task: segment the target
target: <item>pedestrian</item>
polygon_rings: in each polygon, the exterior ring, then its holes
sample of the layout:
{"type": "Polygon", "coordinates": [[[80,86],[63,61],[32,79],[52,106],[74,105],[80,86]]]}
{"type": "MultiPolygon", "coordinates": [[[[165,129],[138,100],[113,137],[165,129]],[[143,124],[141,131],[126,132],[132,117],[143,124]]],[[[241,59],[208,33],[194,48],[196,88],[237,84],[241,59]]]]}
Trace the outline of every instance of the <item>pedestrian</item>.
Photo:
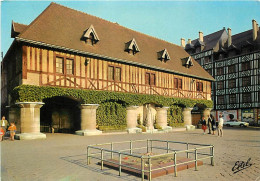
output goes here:
{"type": "Polygon", "coordinates": [[[11,141],[14,141],[15,131],[16,133],[16,127],[14,123],[11,123],[11,124],[8,129],[10,131],[10,135],[11,141]]]}
{"type": "Polygon", "coordinates": [[[1,126],[0,129],[0,141],[3,141],[3,137],[5,133],[3,128],[1,126]]]}
{"type": "Polygon", "coordinates": [[[224,123],[223,115],[220,115],[220,117],[218,125],[218,136],[224,137],[223,136],[223,121],[224,123]]]}
{"type": "MultiPolygon", "coordinates": [[[[5,115],[4,117],[3,115],[0,123],[0,126],[4,129],[4,133],[6,133],[7,128],[9,125],[8,121],[5,119],[5,115]]],[[[4,136],[4,135],[3,134],[3,136],[4,136]]]]}
{"type": "Polygon", "coordinates": [[[216,126],[216,122],[214,116],[212,114],[210,115],[212,122],[212,135],[215,135],[216,126]]]}
{"type": "Polygon", "coordinates": [[[212,124],[212,120],[209,114],[208,116],[208,120],[207,118],[208,124],[209,133],[207,134],[211,134],[212,124]]]}
{"type": "Polygon", "coordinates": [[[205,130],[206,132],[207,126],[206,121],[204,116],[203,118],[202,116],[202,129],[204,132],[203,134],[205,135],[205,130]]]}

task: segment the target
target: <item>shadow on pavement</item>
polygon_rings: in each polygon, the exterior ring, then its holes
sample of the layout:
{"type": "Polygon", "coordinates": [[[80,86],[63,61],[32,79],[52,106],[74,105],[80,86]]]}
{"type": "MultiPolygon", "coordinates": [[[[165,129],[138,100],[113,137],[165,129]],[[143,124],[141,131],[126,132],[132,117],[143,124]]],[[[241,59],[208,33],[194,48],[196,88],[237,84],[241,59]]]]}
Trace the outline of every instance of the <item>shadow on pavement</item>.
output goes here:
{"type": "Polygon", "coordinates": [[[98,165],[93,163],[89,165],[87,165],[87,154],[83,154],[81,155],[76,155],[64,157],[61,157],[59,158],[65,161],[69,162],[76,165],[87,169],[94,172],[100,173],[100,174],[112,176],[121,180],[126,180],[131,181],[134,179],[132,178],[128,178],[133,175],[131,175],[123,174],[126,176],[121,176],[108,172],[113,170],[108,168],[103,168],[103,170],[100,169],[100,165],[98,168],[97,166],[98,165]],[[95,165],[95,166],[91,166],[91,165],[95,165]]]}

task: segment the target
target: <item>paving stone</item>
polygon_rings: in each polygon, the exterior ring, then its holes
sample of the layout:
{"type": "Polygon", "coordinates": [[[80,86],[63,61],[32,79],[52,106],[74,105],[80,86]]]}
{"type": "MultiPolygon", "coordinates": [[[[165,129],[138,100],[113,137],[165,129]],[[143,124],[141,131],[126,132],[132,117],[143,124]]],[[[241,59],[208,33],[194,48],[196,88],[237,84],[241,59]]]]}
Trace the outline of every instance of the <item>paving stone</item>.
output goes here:
{"type": "Polygon", "coordinates": [[[215,159],[214,157],[215,166],[211,166],[209,160],[204,160],[204,165],[199,167],[199,171],[195,171],[193,168],[179,172],[176,178],[173,174],[152,179],[155,180],[180,180],[184,181],[189,180],[251,180],[256,180],[260,175],[260,160],[259,156],[260,148],[260,131],[246,128],[236,129],[228,128],[230,129],[224,129],[225,137],[218,137],[215,135],[203,135],[201,130],[165,133],[147,134],[119,134],[113,135],[109,134],[96,136],[90,136],[86,137],[68,134],[47,134],[47,140],[28,140],[14,141],[6,140],[0,143],[2,159],[1,162],[1,179],[7,181],[29,181],[33,180],[42,181],[54,181],[58,180],[65,181],[72,180],[83,181],[88,180],[92,181],[137,180],[141,180],[140,178],[123,172],[121,176],[118,176],[118,171],[106,168],[100,171],[100,166],[96,164],[98,160],[92,161],[92,164],[87,165],[86,158],[86,151],[87,145],[101,143],[131,140],[150,139],[158,139],[209,144],[213,144],[215,149],[215,159]],[[252,166],[234,174],[232,169],[237,160],[246,162],[250,157],[252,166]]]}

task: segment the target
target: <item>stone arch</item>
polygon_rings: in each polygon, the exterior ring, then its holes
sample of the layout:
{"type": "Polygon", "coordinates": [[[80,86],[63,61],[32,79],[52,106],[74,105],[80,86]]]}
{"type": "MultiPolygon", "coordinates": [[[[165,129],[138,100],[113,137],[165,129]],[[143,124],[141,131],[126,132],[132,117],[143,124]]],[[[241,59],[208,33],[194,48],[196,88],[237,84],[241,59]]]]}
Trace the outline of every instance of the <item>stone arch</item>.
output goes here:
{"type": "Polygon", "coordinates": [[[42,132],[50,132],[52,128],[53,128],[55,132],[66,133],[74,133],[75,131],[80,129],[80,111],[79,107],[78,107],[81,101],[71,96],[55,96],[48,98],[42,100],[44,104],[41,109],[40,119],[41,129],[42,132]]]}

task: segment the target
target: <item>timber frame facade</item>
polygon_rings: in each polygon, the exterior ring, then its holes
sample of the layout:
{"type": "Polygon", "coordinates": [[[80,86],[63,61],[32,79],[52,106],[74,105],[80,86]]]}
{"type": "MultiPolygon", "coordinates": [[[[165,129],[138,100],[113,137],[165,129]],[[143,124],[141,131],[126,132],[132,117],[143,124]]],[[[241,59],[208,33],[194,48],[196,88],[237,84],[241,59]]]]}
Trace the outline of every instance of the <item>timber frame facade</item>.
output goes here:
{"type": "Polygon", "coordinates": [[[248,122],[251,124],[260,124],[260,45],[260,35],[259,26],[255,20],[252,20],[252,29],[235,35],[231,35],[231,28],[221,30],[205,36],[200,32],[199,33],[200,38],[189,42],[185,47],[185,50],[190,53],[193,58],[210,74],[215,78],[216,82],[212,86],[212,99],[214,103],[214,109],[216,112],[216,116],[220,113],[226,112],[226,114],[234,114],[235,118],[244,121],[248,122]],[[203,44],[199,46],[195,43],[201,39],[203,44]]]}
{"type": "MultiPolygon", "coordinates": [[[[2,108],[12,106],[11,93],[14,88],[20,85],[51,86],[56,87],[93,90],[100,91],[110,91],[150,95],[157,95],[178,98],[182,98],[202,100],[211,100],[211,82],[215,80],[179,46],[136,32],[99,18],[64,7],[55,3],[51,3],[42,14],[29,25],[25,25],[12,22],[12,36],[15,40],[6,54],[2,63],[2,108]],[[64,21],[68,21],[66,18],[69,13],[72,17],[72,24],[73,30],[67,29],[62,30],[64,35],[57,33],[55,27],[51,26],[56,23],[56,18],[55,10],[61,10],[64,14],[59,16],[59,22],[64,21]],[[73,15],[80,17],[79,21],[85,22],[84,27],[81,23],[73,25],[73,15]],[[68,39],[64,38],[65,35],[72,35],[68,39]],[[48,33],[44,32],[44,28],[48,28],[48,33]],[[38,23],[47,21],[45,25],[38,23]],[[105,26],[109,31],[104,31],[105,26]],[[40,28],[42,31],[35,31],[40,28]],[[72,38],[83,36],[77,39],[72,38]],[[115,36],[116,38],[108,39],[115,36]]],[[[96,110],[98,106],[88,105],[81,105],[81,120],[81,130],[93,130],[95,135],[96,117],[90,116],[87,110],[96,110]],[[88,119],[84,121],[82,119],[88,119]]],[[[162,126],[167,127],[167,109],[160,110],[154,105],[147,105],[148,112],[155,112],[164,122],[162,126]]],[[[23,125],[21,119],[25,119],[30,113],[24,115],[16,116],[21,125],[21,133],[26,133],[36,131],[33,129],[27,129],[28,125],[23,125]]],[[[40,107],[44,105],[43,103],[16,103],[23,109],[32,107],[39,111],[40,107]]],[[[128,128],[136,128],[136,125],[128,122],[137,120],[127,116],[128,128]]],[[[136,115],[134,107],[128,109],[128,114],[132,114],[136,115]]],[[[39,114],[37,118],[30,118],[31,120],[37,119],[40,123],[39,114]]],[[[78,133],[84,135],[90,133],[83,132],[78,133]]],[[[38,124],[36,132],[40,133],[38,124]]],[[[187,125],[192,124],[190,119],[187,125]]],[[[140,109],[143,115],[145,113],[140,109]]],[[[12,119],[11,115],[8,119],[12,119]]]]}

